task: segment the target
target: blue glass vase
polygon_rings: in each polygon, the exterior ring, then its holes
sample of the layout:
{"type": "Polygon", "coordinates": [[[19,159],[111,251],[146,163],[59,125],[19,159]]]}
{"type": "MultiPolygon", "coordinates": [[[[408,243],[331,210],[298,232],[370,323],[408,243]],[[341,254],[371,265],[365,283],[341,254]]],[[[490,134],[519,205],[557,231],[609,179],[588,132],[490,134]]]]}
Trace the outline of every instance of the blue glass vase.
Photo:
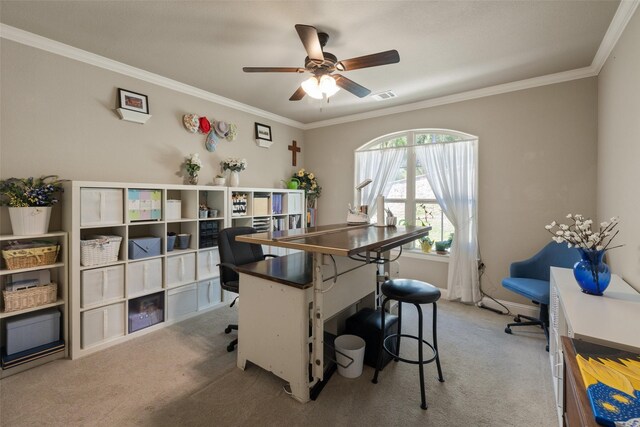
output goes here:
{"type": "Polygon", "coordinates": [[[582,259],[574,265],[573,270],[575,278],[584,293],[592,295],[601,296],[610,283],[611,275],[608,265],[602,261],[605,251],[591,250],[578,248],[582,259]]]}

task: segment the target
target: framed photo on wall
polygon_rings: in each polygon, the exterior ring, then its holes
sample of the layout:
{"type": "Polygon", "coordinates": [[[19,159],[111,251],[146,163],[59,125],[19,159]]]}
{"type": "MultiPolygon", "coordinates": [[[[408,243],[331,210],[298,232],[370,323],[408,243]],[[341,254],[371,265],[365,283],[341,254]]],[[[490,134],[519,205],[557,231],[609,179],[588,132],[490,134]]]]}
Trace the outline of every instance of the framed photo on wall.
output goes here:
{"type": "Polygon", "coordinates": [[[255,125],[255,135],[256,139],[260,139],[270,141],[272,141],[271,128],[270,126],[262,124],[256,122],[255,125]]]}
{"type": "Polygon", "coordinates": [[[148,99],[146,95],[141,94],[130,91],[122,88],[118,88],[118,108],[120,108],[138,112],[146,114],[149,114],[149,108],[148,99]]]}

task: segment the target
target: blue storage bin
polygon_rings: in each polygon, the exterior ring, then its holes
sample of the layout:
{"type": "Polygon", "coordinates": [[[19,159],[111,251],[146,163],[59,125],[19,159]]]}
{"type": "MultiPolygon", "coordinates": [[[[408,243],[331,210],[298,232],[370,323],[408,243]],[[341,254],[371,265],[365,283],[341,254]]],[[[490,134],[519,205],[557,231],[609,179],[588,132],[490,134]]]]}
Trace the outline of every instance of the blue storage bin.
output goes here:
{"type": "Polygon", "coordinates": [[[52,308],[9,318],[6,322],[6,353],[9,355],[54,342],[60,340],[60,313],[56,308],[52,308]]]}
{"type": "Polygon", "coordinates": [[[129,259],[133,260],[161,255],[161,238],[157,237],[142,237],[140,238],[135,238],[129,239],[128,250],[129,259]]]}

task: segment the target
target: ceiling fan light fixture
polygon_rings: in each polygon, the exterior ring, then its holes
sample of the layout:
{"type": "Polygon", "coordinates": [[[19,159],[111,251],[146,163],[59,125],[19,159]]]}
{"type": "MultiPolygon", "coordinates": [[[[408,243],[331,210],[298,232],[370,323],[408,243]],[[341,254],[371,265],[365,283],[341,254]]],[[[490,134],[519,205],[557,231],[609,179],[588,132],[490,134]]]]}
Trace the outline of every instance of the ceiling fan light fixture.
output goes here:
{"type": "Polygon", "coordinates": [[[315,99],[323,99],[323,94],[320,88],[319,83],[316,77],[313,76],[308,79],[302,82],[301,87],[305,90],[306,94],[315,99]]]}
{"type": "Polygon", "coordinates": [[[324,75],[320,78],[319,87],[322,93],[326,94],[327,98],[330,97],[339,91],[340,88],[338,87],[334,78],[328,75],[324,75]]]}

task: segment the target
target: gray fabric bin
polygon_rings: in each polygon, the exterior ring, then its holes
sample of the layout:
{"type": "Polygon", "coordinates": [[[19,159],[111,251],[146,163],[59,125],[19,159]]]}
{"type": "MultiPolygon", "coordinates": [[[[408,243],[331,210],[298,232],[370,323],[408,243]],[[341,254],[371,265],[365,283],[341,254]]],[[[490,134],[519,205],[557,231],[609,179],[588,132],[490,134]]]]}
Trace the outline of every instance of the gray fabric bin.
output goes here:
{"type": "Polygon", "coordinates": [[[36,347],[54,342],[60,340],[60,313],[57,308],[53,308],[8,318],[6,322],[6,353],[9,355],[36,347]]]}

